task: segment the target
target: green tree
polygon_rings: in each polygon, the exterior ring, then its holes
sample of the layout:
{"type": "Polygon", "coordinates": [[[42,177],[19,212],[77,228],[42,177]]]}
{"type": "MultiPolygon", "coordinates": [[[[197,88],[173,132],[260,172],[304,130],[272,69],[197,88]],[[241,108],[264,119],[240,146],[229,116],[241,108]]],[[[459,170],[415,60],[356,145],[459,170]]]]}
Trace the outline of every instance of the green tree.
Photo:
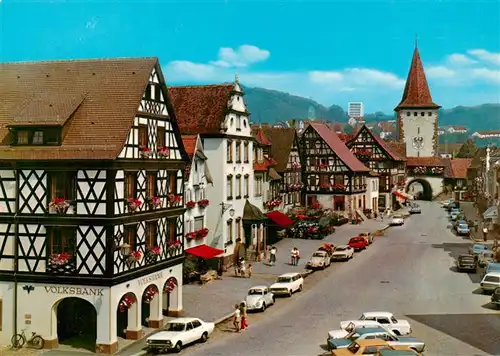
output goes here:
{"type": "Polygon", "coordinates": [[[467,139],[462,145],[459,151],[456,156],[458,158],[473,158],[477,150],[477,148],[473,140],[471,139],[467,139]]]}

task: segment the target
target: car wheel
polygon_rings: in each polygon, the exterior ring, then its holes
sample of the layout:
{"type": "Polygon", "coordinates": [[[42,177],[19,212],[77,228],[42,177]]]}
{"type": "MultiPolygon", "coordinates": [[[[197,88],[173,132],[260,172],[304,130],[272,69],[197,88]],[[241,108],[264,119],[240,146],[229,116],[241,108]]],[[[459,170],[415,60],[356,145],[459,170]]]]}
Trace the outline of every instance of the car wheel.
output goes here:
{"type": "Polygon", "coordinates": [[[264,312],[266,309],[266,305],[264,302],[261,309],[261,312],[264,312]]]}
{"type": "Polygon", "coordinates": [[[182,343],[179,341],[175,346],[174,348],[174,352],[177,353],[181,352],[182,348],[182,343]]]}
{"type": "Polygon", "coordinates": [[[303,288],[303,287],[301,284],[298,289],[298,292],[301,292],[303,288]]]}
{"type": "Polygon", "coordinates": [[[201,337],[200,340],[201,344],[202,343],[206,342],[208,338],[208,334],[205,332],[204,332],[201,337]]]}
{"type": "Polygon", "coordinates": [[[288,297],[292,297],[293,292],[291,291],[293,290],[289,290],[288,297]]]}
{"type": "Polygon", "coordinates": [[[398,336],[401,336],[401,333],[397,330],[393,330],[393,333],[398,336]]]}
{"type": "Polygon", "coordinates": [[[150,351],[151,354],[156,355],[160,353],[160,351],[156,349],[154,349],[150,351]]]}

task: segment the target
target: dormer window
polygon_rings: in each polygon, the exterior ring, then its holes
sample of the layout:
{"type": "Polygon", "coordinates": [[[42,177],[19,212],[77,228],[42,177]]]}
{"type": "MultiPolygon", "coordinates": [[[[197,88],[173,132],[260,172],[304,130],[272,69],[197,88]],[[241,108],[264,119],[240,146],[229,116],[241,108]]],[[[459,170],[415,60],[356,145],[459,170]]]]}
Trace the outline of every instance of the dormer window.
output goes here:
{"type": "Polygon", "coordinates": [[[29,144],[29,132],[27,131],[21,131],[17,132],[17,144],[24,145],[25,145],[29,144]]]}
{"type": "Polygon", "coordinates": [[[60,137],[61,129],[58,127],[50,127],[46,128],[18,128],[20,129],[13,128],[14,139],[13,142],[14,145],[56,145],[60,144],[60,137]]]}
{"type": "Polygon", "coordinates": [[[35,131],[33,135],[33,138],[32,143],[35,145],[42,145],[44,142],[44,138],[43,131],[35,131]]]}

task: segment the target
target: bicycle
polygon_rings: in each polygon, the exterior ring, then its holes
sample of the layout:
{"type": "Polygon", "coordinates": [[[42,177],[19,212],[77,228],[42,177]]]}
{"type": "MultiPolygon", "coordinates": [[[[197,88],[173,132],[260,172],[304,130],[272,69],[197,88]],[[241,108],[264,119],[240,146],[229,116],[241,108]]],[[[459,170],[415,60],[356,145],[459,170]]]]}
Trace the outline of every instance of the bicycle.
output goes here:
{"type": "Polygon", "coordinates": [[[33,348],[38,349],[42,349],[44,345],[44,340],[41,336],[36,334],[36,332],[32,332],[31,336],[28,340],[25,333],[25,330],[27,329],[23,329],[20,334],[15,334],[12,338],[11,340],[12,348],[19,349],[17,348],[22,348],[25,344],[33,346],[33,348]]]}

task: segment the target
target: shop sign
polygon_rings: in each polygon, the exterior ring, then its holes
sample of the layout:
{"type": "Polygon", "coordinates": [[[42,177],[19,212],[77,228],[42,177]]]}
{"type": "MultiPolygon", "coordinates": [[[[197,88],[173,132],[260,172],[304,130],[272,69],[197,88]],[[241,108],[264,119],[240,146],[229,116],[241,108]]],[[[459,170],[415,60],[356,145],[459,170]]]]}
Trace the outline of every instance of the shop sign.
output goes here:
{"type": "Polygon", "coordinates": [[[60,287],[50,286],[44,286],[46,292],[50,294],[64,294],[68,295],[89,296],[103,296],[104,288],[92,288],[70,287],[66,287],[58,286],[60,287]]]}
{"type": "Polygon", "coordinates": [[[150,283],[163,278],[163,272],[159,272],[152,275],[142,278],[138,279],[138,282],[139,286],[143,286],[150,283]]]}

